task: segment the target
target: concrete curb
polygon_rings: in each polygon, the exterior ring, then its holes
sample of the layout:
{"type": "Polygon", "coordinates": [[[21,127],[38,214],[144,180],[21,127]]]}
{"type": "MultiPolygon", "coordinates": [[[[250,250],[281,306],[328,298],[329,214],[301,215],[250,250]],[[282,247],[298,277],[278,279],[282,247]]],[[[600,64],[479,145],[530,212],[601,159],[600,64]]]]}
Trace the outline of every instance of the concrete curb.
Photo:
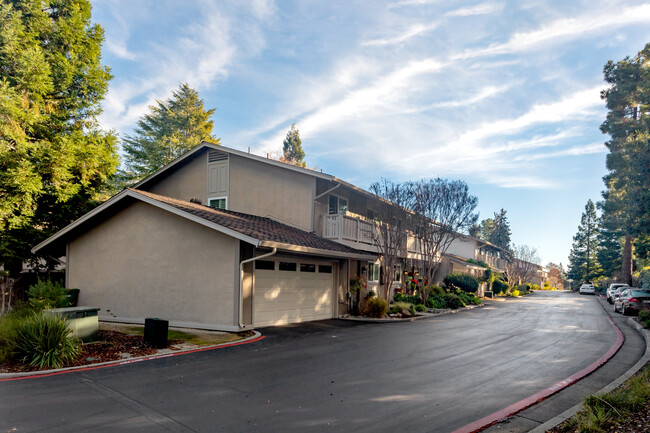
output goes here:
{"type": "Polygon", "coordinates": [[[264,338],[261,333],[257,331],[253,331],[254,335],[244,339],[232,342],[224,343],[185,350],[148,355],[120,360],[110,361],[101,363],[78,366],[49,370],[25,372],[21,373],[0,373],[0,382],[14,380],[53,376],[78,371],[85,371],[99,369],[114,366],[130,364],[145,361],[211,350],[228,347],[246,344],[258,341],[264,338]]]}
{"type": "Polygon", "coordinates": [[[344,320],[357,322],[374,323],[387,323],[410,322],[438,317],[450,314],[456,314],[468,310],[485,306],[485,304],[481,304],[479,305],[469,305],[457,310],[447,309],[439,310],[439,312],[433,313],[417,313],[416,317],[404,318],[385,318],[377,319],[366,317],[350,316],[337,318],[340,320],[344,320]]]}
{"type": "Polygon", "coordinates": [[[537,393],[496,412],[460,428],[452,433],[474,433],[479,432],[498,423],[501,419],[506,419],[536,404],[545,400],[551,396],[576,383],[581,379],[585,377],[604,365],[615,355],[622,346],[625,339],[623,333],[616,325],[609,315],[606,317],[618,335],[617,340],[609,350],[596,361],[587,367],[559,382],[537,393]]]}
{"type": "MultiPolygon", "coordinates": [[[[644,354],[640,360],[624,374],[594,394],[605,394],[617,388],[640,370],[641,370],[646,363],[650,362],[650,331],[643,328],[642,325],[632,318],[629,318],[628,321],[642,336],[646,344],[646,349],[644,354]]],[[[529,432],[530,433],[543,433],[557,426],[575,415],[582,407],[582,402],[552,418],[529,432]]]]}

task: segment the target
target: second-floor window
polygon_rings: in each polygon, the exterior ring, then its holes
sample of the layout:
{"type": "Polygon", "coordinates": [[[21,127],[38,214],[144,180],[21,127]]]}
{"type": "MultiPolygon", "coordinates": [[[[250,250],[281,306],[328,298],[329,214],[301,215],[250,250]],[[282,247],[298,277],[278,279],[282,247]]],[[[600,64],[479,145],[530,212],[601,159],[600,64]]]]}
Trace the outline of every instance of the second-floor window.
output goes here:
{"type": "Polygon", "coordinates": [[[332,195],[329,195],[329,214],[346,214],[348,207],[348,203],[347,199],[332,195]]]}

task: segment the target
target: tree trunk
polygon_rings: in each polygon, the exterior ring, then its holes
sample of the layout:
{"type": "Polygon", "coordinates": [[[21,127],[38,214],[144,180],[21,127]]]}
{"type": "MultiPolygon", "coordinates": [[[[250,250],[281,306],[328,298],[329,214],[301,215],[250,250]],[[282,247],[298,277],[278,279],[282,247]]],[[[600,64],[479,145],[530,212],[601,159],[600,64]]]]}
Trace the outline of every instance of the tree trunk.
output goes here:
{"type": "Polygon", "coordinates": [[[632,287],[632,265],[633,263],[632,250],[633,237],[629,234],[625,236],[625,243],[622,256],[622,265],[621,272],[622,282],[626,283],[632,287]]]}

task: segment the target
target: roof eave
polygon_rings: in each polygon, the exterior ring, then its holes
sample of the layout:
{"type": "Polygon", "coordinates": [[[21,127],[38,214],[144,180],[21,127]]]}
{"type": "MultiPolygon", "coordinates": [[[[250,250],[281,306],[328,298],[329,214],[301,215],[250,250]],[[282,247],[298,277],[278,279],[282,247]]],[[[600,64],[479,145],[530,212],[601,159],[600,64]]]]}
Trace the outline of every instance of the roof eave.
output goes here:
{"type": "Polygon", "coordinates": [[[207,148],[221,151],[225,153],[234,155],[264,163],[292,171],[330,181],[335,180],[334,176],[304,168],[295,166],[271,159],[230,148],[212,143],[206,142],[201,143],[153,173],[149,175],[131,187],[136,189],[155,178],[201,150],[207,148]]]}
{"type": "Polygon", "coordinates": [[[264,247],[277,248],[281,250],[299,253],[346,259],[369,260],[374,260],[379,256],[371,254],[357,253],[338,251],[329,250],[317,248],[307,247],[271,241],[262,241],[259,246],[264,247]]]}

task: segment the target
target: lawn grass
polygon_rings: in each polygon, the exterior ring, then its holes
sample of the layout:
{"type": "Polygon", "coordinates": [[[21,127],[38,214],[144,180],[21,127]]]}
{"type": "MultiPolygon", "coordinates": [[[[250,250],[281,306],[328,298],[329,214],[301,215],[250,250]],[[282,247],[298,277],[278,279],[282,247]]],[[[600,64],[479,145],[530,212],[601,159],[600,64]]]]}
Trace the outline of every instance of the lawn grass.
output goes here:
{"type": "MultiPolygon", "coordinates": [[[[181,340],[186,343],[193,344],[199,346],[205,346],[226,343],[240,340],[249,336],[248,335],[233,333],[191,333],[172,329],[168,330],[168,340],[181,340]]],[[[132,326],[119,330],[122,332],[132,335],[144,335],[144,327],[140,326],[132,326]]]]}
{"type": "Polygon", "coordinates": [[[553,430],[560,433],[569,432],[591,432],[596,433],[607,432],[616,424],[629,422],[637,417],[639,412],[647,410],[647,405],[650,400],[650,366],[646,366],[642,371],[620,387],[604,395],[594,394],[585,398],[582,409],[572,418],[568,420],[557,429],[553,430]]]}

